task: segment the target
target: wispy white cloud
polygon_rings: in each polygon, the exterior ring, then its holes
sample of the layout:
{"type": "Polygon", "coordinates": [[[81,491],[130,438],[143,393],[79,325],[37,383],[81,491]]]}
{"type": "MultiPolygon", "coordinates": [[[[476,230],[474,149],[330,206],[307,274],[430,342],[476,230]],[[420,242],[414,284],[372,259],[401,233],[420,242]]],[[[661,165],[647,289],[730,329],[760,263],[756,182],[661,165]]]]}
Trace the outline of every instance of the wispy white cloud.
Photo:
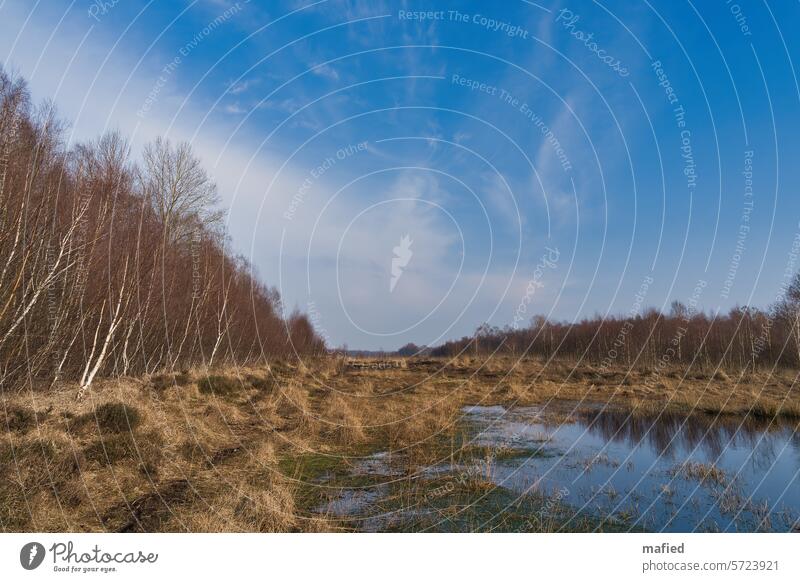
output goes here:
{"type": "Polygon", "coordinates": [[[326,78],[333,81],[339,81],[339,75],[335,68],[329,65],[319,65],[311,69],[314,74],[318,76],[326,78]]]}
{"type": "Polygon", "coordinates": [[[513,231],[518,231],[520,222],[524,225],[524,219],[520,212],[516,199],[521,192],[514,192],[511,186],[504,177],[497,173],[490,173],[486,172],[480,175],[480,191],[487,202],[487,206],[491,208],[497,216],[503,228],[513,231]]]}
{"type": "Polygon", "coordinates": [[[233,95],[238,95],[244,93],[250,89],[257,81],[253,79],[248,79],[250,80],[245,80],[235,83],[230,84],[228,92],[233,95]]]}
{"type": "Polygon", "coordinates": [[[249,111],[243,107],[238,103],[231,103],[233,104],[228,104],[223,107],[223,109],[226,113],[234,115],[241,115],[245,114],[249,111]]]}

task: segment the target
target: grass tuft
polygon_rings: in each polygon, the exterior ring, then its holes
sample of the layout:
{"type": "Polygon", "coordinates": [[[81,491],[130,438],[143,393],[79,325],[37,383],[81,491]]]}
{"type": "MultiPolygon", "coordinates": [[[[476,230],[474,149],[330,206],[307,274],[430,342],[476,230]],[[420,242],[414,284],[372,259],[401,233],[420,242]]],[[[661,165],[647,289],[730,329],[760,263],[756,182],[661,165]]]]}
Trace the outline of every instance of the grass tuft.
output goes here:
{"type": "Polygon", "coordinates": [[[139,425],[141,421],[141,414],[139,410],[130,405],[119,402],[108,402],[98,406],[92,411],[83,414],[77,417],[71,424],[71,428],[78,430],[87,426],[98,425],[101,433],[115,433],[130,432],[136,429],[139,425]]]}
{"type": "Polygon", "coordinates": [[[725,485],[727,481],[727,477],[724,471],[712,463],[693,462],[689,461],[680,466],[679,470],[686,478],[696,480],[702,483],[721,485],[725,485]]]}
{"type": "Polygon", "coordinates": [[[242,390],[243,386],[240,380],[226,376],[210,375],[198,381],[198,386],[201,394],[211,394],[219,396],[230,396],[234,395],[242,390]]]}
{"type": "Polygon", "coordinates": [[[187,371],[175,374],[163,374],[154,376],[150,378],[150,382],[154,389],[160,392],[174,386],[187,386],[191,381],[191,376],[187,371]]]}
{"type": "Polygon", "coordinates": [[[82,451],[87,462],[96,463],[101,466],[110,466],[126,461],[133,461],[139,470],[152,476],[156,475],[162,459],[162,448],[163,444],[161,436],[156,433],[149,433],[138,438],[130,433],[108,435],[93,442],[82,451]]]}
{"type": "Polygon", "coordinates": [[[717,381],[724,382],[730,382],[731,378],[725,371],[720,369],[715,372],[713,376],[713,379],[717,381]]]}
{"type": "Polygon", "coordinates": [[[24,407],[11,405],[0,409],[0,428],[24,434],[36,425],[37,419],[36,415],[31,409],[24,407]]]}

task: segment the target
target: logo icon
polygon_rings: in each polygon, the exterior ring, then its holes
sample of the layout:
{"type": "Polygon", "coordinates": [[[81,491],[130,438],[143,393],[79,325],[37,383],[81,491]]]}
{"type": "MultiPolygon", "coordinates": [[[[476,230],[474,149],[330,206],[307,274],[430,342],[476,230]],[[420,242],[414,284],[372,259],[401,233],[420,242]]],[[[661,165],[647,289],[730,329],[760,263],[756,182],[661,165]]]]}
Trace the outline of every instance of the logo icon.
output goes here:
{"type": "Polygon", "coordinates": [[[413,242],[408,235],[404,235],[400,240],[399,245],[393,248],[394,257],[392,258],[391,269],[390,292],[393,292],[395,287],[403,273],[403,269],[407,266],[413,254],[410,248],[413,242]]]}
{"type": "Polygon", "coordinates": [[[23,568],[27,570],[33,570],[40,566],[45,557],[45,549],[43,545],[37,542],[30,542],[23,546],[20,552],[20,562],[23,568]]]}

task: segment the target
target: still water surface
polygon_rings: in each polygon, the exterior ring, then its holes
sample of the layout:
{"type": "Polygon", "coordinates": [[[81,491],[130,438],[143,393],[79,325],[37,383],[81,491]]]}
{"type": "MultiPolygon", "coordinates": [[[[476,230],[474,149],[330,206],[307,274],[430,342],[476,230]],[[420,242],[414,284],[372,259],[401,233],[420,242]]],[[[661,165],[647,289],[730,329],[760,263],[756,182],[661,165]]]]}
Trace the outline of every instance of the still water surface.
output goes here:
{"type": "Polygon", "coordinates": [[[800,513],[800,437],[794,424],[698,414],[663,413],[646,417],[598,407],[572,409],[569,420],[549,423],[545,411],[535,408],[469,407],[464,412],[476,442],[492,446],[529,449],[530,456],[496,461],[492,477],[495,483],[521,493],[533,488],[546,492],[555,492],[579,514],[589,514],[635,528],[660,531],[790,531],[800,513]]]}
{"type": "MultiPolygon", "coordinates": [[[[560,403],[548,409],[537,407],[465,407],[462,420],[467,446],[479,446],[503,452],[488,457],[489,470],[479,470],[496,485],[512,492],[516,500],[531,492],[556,500],[560,509],[560,528],[567,531],[583,517],[613,525],[615,529],[681,532],[704,531],[789,531],[800,528],[800,438],[796,424],[700,414],[665,413],[643,416],[603,407],[560,403]]],[[[369,510],[390,490],[386,485],[345,491],[324,510],[338,515],[361,516],[366,529],[384,529],[386,522],[369,510]]],[[[355,471],[396,479],[388,454],[376,454],[362,461],[355,471]]],[[[470,468],[444,462],[422,470],[429,475],[462,474],[470,468]]]]}

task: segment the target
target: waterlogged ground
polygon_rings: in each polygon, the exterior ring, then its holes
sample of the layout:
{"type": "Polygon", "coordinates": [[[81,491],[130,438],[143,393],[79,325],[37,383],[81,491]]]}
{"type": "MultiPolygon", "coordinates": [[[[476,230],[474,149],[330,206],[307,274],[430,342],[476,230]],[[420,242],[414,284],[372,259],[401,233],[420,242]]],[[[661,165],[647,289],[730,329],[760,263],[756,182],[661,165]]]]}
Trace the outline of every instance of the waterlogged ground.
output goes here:
{"type": "Polygon", "coordinates": [[[800,526],[800,439],[794,424],[701,414],[679,415],[672,413],[643,416],[599,406],[579,406],[561,403],[548,407],[465,407],[462,412],[462,437],[458,443],[443,443],[439,461],[410,470],[402,455],[374,454],[350,463],[346,476],[320,475],[316,486],[330,488],[330,495],[315,511],[344,519],[356,529],[370,531],[710,531],[790,531],[800,526]]]}
{"type": "Polygon", "coordinates": [[[799,453],[794,431],[800,418],[794,372],[742,373],[733,381],[727,374],[684,370],[613,370],[563,362],[543,363],[534,359],[412,358],[400,361],[352,360],[327,357],[305,362],[276,362],[265,368],[198,370],[140,378],[100,379],[88,399],[76,400],[78,386],[67,382],[47,390],[5,395],[0,410],[0,466],[9,468],[11,479],[0,479],[0,527],[10,531],[472,531],[797,530],[799,453]],[[632,417],[603,403],[642,410],[672,409],[672,416],[632,417]],[[725,411],[722,421],[709,416],[676,417],[674,410],[725,411]],[[758,418],[793,418],[793,424],[745,421],[752,410],[758,418]],[[503,405],[498,407],[463,408],[476,403],[503,405]]]}

